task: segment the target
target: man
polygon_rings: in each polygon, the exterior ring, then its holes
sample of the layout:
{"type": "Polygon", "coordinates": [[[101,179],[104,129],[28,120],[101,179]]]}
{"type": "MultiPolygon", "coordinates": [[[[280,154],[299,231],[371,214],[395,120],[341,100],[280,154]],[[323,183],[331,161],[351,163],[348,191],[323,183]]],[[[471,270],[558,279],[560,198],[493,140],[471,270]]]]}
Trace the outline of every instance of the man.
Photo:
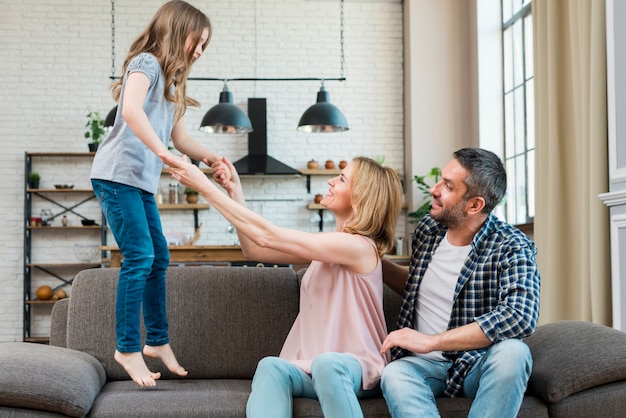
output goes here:
{"type": "Polygon", "coordinates": [[[384,280],[393,289],[404,296],[397,329],[389,334],[383,343],[382,352],[391,351],[393,361],[383,371],[381,387],[392,417],[439,417],[435,398],[442,396],[475,398],[468,417],[515,417],[518,413],[532,368],[532,358],[528,347],[520,340],[534,332],[539,314],[540,279],[536,264],[536,246],[522,232],[498,219],[492,212],[505,193],[507,183],[504,165],[493,152],[477,148],[466,148],[454,152],[454,158],[442,169],[442,178],[430,191],[433,198],[430,214],[425,216],[416,226],[410,267],[404,267],[385,260],[384,280]]]}

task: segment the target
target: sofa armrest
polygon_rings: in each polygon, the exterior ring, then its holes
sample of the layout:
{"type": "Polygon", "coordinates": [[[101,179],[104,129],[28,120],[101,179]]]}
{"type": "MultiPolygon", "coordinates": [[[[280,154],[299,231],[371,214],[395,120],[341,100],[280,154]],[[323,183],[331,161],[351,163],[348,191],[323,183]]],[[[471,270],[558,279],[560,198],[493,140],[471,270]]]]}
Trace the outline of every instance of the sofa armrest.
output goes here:
{"type": "Polygon", "coordinates": [[[69,304],[69,297],[56,302],[53,306],[51,317],[50,338],[49,344],[53,346],[63,347],[67,347],[67,323],[69,304]]]}
{"type": "Polygon", "coordinates": [[[30,343],[14,342],[0,343],[0,406],[6,406],[47,411],[74,417],[86,416],[106,381],[106,375],[103,367],[94,357],[82,352],[65,348],[30,343]]]}
{"type": "Polygon", "coordinates": [[[626,333],[601,325],[580,321],[561,321],[540,326],[534,334],[525,340],[531,350],[533,358],[533,369],[529,383],[529,389],[548,403],[555,403],[575,393],[600,385],[626,379],[626,333]]]}

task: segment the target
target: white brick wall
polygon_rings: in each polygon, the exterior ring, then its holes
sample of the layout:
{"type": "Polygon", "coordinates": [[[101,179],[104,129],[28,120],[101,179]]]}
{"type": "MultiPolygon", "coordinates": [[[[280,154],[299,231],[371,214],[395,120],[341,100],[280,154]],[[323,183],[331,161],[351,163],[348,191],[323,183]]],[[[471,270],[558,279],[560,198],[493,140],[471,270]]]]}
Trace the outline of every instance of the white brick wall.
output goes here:
{"type": "MultiPolygon", "coordinates": [[[[2,237],[0,244],[0,283],[3,293],[0,303],[0,341],[16,341],[22,339],[23,181],[25,151],[87,151],[83,128],[88,110],[98,110],[105,114],[115,105],[108,90],[111,72],[111,2],[91,0],[24,0],[20,2],[0,0],[0,72],[4,78],[0,104],[0,136],[3,147],[0,159],[4,174],[0,187],[0,233],[2,237]]],[[[362,1],[348,0],[345,4],[345,82],[327,81],[325,85],[333,103],[343,110],[352,129],[342,134],[302,134],[295,129],[300,116],[315,101],[320,82],[233,82],[229,84],[236,104],[245,108],[248,97],[266,97],[268,101],[268,150],[270,155],[296,168],[303,168],[312,157],[320,161],[348,159],[357,155],[385,155],[385,163],[403,172],[403,74],[402,5],[399,0],[362,1]]],[[[214,27],[212,40],[203,57],[194,66],[192,77],[278,77],[285,78],[318,77],[335,78],[340,76],[339,19],[339,1],[267,0],[191,1],[208,14],[214,27]]],[[[305,208],[315,194],[327,190],[326,179],[313,178],[311,194],[307,194],[303,177],[295,179],[276,178],[246,179],[245,185],[251,208],[281,226],[317,231],[317,223],[311,220],[317,214],[305,208]]],[[[189,81],[189,94],[203,103],[200,109],[190,109],[186,117],[188,128],[195,138],[234,161],[247,154],[247,137],[211,135],[196,131],[203,114],[217,102],[223,83],[215,81],[189,81]]],[[[145,25],[161,2],[148,0],[116,0],[116,72],[120,69],[130,42],[145,25]]],[[[203,233],[200,244],[232,244],[234,236],[227,233],[227,222],[214,210],[200,212],[203,233]]],[[[89,236],[69,233],[54,235],[52,245],[34,246],[38,256],[54,260],[73,253],[73,244],[89,236]]],[[[192,213],[168,212],[163,214],[164,231],[194,234],[192,213]]],[[[66,167],[45,169],[43,183],[88,183],[87,177],[66,179],[66,167]]],[[[35,334],[45,335],[48,331],[45,320],[36,322],[35,334]]],[[[48,312],[38,309],[33,313],[45,319],[48,312]]],[[[163,177],[163,190],[167,189],[167,179],[163,177]]]]}

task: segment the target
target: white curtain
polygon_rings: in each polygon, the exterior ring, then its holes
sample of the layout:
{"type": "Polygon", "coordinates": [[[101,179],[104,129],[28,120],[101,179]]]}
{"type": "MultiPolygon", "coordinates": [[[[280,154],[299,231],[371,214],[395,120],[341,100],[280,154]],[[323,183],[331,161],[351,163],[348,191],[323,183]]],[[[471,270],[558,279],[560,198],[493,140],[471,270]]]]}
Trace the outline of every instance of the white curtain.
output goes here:
{"type": "Polygon", "coordinates": [[[538,261],[542,279],[540,324],[566,319],[575,319],[611,325],[609,210],[598,198],[599,194],[608,191],[607,140],[605,1],[601,0],[533,0],[536,142],[536,209],[534,237],[538,247],[538,261]]]}

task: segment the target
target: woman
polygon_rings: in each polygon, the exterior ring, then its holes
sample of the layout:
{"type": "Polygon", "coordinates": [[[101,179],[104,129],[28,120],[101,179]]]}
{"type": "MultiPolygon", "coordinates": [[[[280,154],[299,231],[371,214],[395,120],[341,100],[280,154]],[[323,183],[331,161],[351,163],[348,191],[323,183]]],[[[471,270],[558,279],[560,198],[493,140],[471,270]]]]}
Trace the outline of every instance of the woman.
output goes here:
{"type": "Polygon", "coordinates": [[[380,352],[382,342],[387,334],[382,304],[383,290],[381,256],[393,249],[396,224],[401,206],[402,187],[396,172],[368,158],[357,157],[336,177],[330,180],[328,194],[319,202],[334,214],[337,226],[335,232],[311,233],[278,227],[246,208],[240,181],[232,164],[224,157],[223,162],[229,170],[224,180],[219,179],[223,167],[215,171],[214,176],[228,192],[230,199],[198,169],[186,159],[163,154],[162,160],[170,166],[172,177],[183,184],[196,190],[236,227],[246,258],[265,262],[289,264],[310,263],[301,285],[300,311],[278,357],[266,357],[259,362],[252,384],[252,390],[247,407],[247,417],[291,417],[294,396],[319,400],[325,417],[362,417],[358,399],[378,394],[379,378],[388,359],[380,352]]]}
{"type": "Polygon", "coordinates": [[[139,386],[154,386],[161,373],[149,371],[142,355],[139,326],[142,309],[146,328],[146,338],[143,355],[159,359],[175,374],[184,376],[188,373],[178,362],[170,346],[166,313],[165,274],[169,264],[169,253],[154,195],[158,189],[162,163],[157,154],[168,153],[170,138],[176,149],[206,164],[221,164],[218,155],[202,146],[188,135],[183,116],[188,105],[198,105],[196,101],[186,96],[186,83],[192,65],[203,53],[210,39],[211,25],[207,16],[186,2],[175,0],[162,5],[147,26],[132,44],[123,66],[122,76],[112,87],[114,98],[119,101],[117,115],[111,132],[100,146],[94,160],[91,172],[92,185],[117,243],[125,258],[119,276],[116,305],[116,350],[113,357],[139,386]]]}

